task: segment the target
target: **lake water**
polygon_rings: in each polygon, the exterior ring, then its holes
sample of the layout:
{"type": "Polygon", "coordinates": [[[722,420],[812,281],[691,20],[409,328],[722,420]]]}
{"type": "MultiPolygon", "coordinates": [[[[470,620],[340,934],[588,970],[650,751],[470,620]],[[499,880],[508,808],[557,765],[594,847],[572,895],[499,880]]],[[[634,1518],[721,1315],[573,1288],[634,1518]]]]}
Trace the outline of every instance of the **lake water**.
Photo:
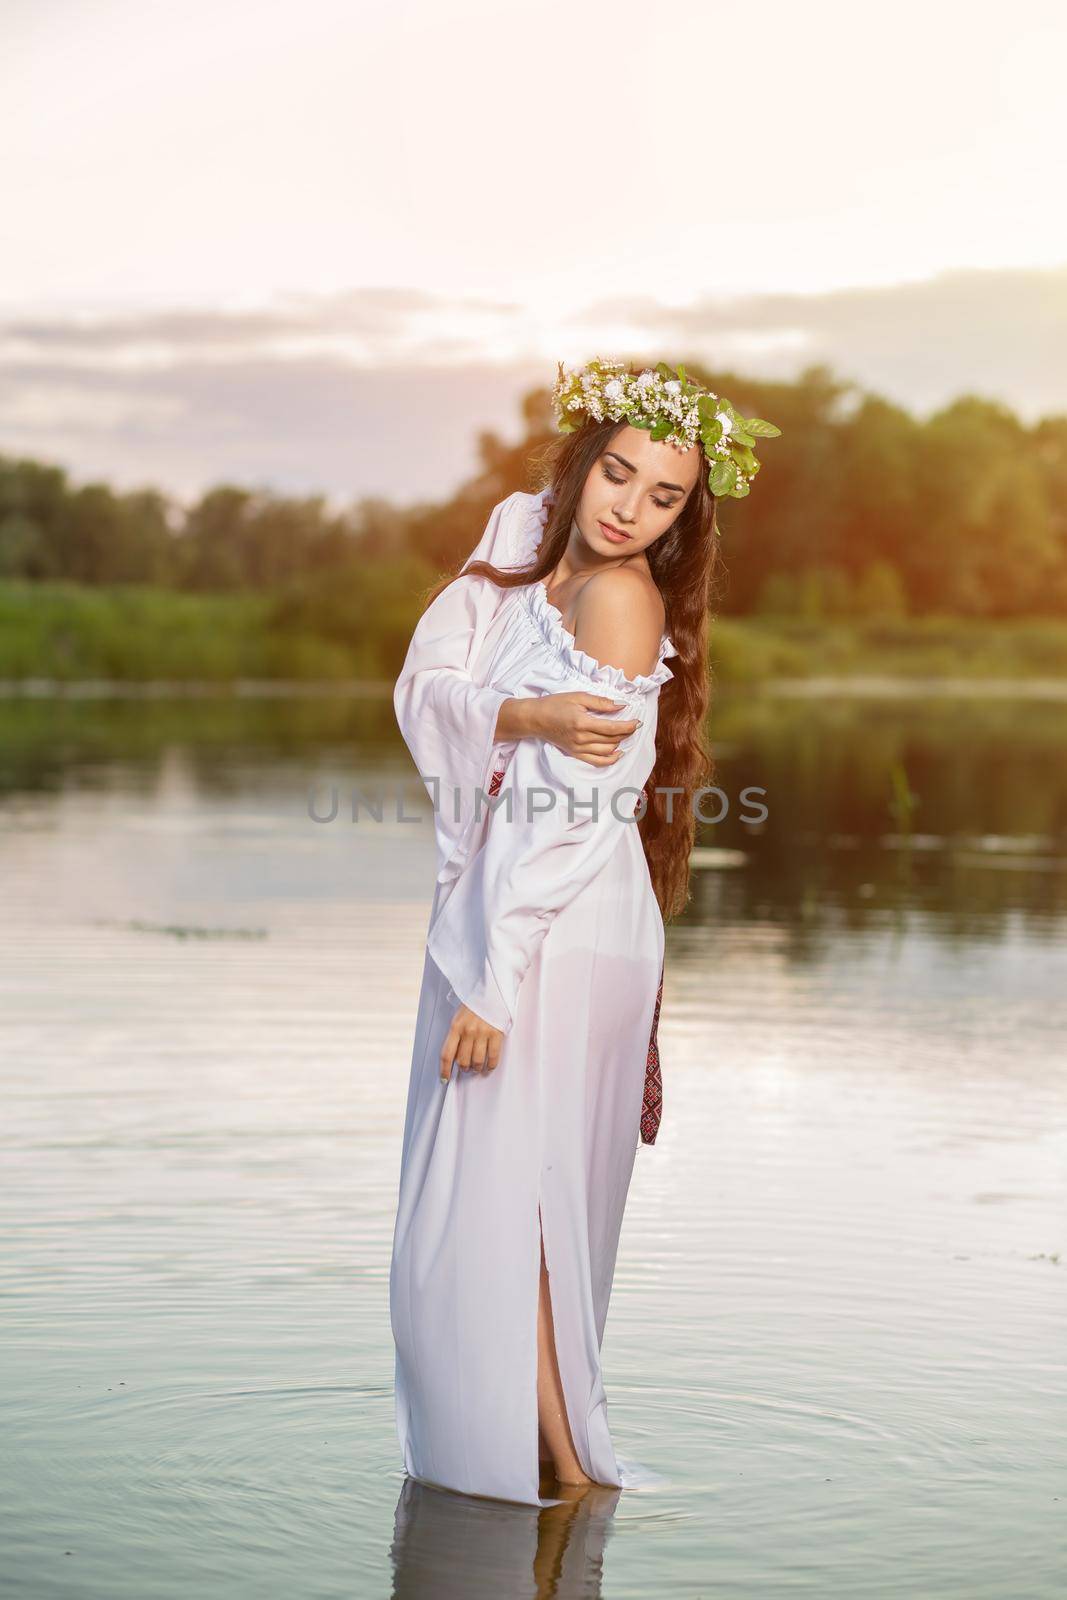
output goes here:
{"type": "Polygon", "coordinates": [[[388,1270],[404,1103],[433,867],[430,819],[386,699],[0,700],[0,1072],[4,1098],[0,1324],[3,1586],[20,1600],[365,1597],[877,1597],[1036,1600],[1063,1594],[1067,1565],[1067,751],[1061,706],[1013,700],[723,698],[712,723],[727,819],[701,829],[691,906],[669,931],[661,1041],[666,1103],[657,1145],[638,1149],[602,1358],[617,1452],[645,1476],[642,1490],[598,1491],[546,1511],[461,1497],[405,1481],[394,1428],[388,1270]],[[348,795],[397,785],[420,823],[347,819],[348,795]],[[764,788],[765,822],[743,821],[743,787],[764,788]],[[332,823],[312,820],[336,786],[343,810],[332,823]]]}

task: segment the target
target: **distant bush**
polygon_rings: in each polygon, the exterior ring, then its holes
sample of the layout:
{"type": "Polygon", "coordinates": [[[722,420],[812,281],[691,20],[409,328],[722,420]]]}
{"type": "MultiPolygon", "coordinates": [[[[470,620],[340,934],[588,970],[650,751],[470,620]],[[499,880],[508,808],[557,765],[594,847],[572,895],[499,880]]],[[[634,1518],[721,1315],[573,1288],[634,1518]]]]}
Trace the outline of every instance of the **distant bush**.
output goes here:
{"type": "Polygon", "coordinates": [[[437,576],[427,562],[409,555],[398,559],[353,559],[334,569],[306,574],[284,586],[271,600],[267,614],[267,627],[283,635],[296,634],[313,636],[343,647],[359,675],[396,678],[422,608],[420,597],[437,576]]]}
{"type": "Polygon", "coordinates": [[[714,677],[720,682],[741,684],[755,682],[771,676],[805,676],[810,670],[809,654],[803,648],[780,636],[750,624],[720,618],[713,622],[710,632],[709,657],[714,677]]]}

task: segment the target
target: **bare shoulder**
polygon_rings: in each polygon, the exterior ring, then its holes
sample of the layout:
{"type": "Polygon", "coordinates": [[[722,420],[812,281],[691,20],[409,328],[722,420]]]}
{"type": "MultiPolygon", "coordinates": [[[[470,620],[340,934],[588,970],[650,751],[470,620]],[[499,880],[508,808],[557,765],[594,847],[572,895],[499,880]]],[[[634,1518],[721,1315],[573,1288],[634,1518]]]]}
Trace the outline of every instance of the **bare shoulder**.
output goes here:
{"type": "Polygon", "coordinates": [[[584,584],[577,599],[574,636],[577,645],[603,664],[620,668],[628,678],[651,674],[656,665],[665,624],[665,609],[659,590],[650,575],[639,568],[620,566],[596,574],[584,584]]]}

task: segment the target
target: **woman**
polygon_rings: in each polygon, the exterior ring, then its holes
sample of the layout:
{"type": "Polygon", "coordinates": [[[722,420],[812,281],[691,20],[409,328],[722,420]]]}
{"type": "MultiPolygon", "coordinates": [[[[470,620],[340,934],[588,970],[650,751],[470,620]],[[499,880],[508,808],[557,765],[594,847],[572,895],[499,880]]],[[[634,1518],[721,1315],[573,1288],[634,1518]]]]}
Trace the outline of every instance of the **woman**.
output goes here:
{"type": "Polygon", "coordinates": [[[654,1140],[659,1098],[645,1098],[664,949],[664,921],[686,902],[695,790],[711,772],[702,728],[707,704],[707,614],[717,555],[716,494],[744,495],[758,467],[750,444],[777,431],[661,365],[654,373],[598,361],[570,374],[561,367],[554,394],[560,428],[540,494],[515,493],[495,507],[482,539],[459,573],[438,588],[417,627],[393,695],[399,726],[434,800],[438,862],[411,1065],[390,1282],[398,1432],[408,1473],[454,1490],[541,1505],[542,1466],[561,1484],[625,1486],[609,1433],[600,1352],[625,1202],[639,1138],[654,1140]]]}

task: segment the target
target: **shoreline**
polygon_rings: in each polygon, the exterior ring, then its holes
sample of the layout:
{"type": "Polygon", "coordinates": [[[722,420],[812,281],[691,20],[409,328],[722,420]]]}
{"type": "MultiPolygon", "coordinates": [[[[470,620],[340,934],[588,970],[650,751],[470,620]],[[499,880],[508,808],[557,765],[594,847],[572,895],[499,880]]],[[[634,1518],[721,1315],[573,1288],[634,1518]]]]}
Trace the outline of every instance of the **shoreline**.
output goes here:
{"type": "MultiPolygon", "coordinates": [[[[1067,701],[1067,678],[1029,677],[1002,677],[918,676],[882,674],[856,674],[805,678],[772,678],[751,685],[752,692],[798,698],[971,698],[1005,699],[1020,698],[1050,701],[1067,701]]],[[[725,684],[724,690],[733,690],[736,686],[725,684]]]]}
{"type": "MultiPolygon", "coordinates": [[[[238,699],[325,698],[377,699],[391,696],[394,685],[389,679],[328,679],[136,680],[27,678],[0,680],[0,698],[9,700],[180,699],[234,698],[238,699]]],[[[1067,678],[1033,677],[966,677],[947,675],[840,674],[805,677],[772,677],[744,682],[720,681],[717,687],[719,694],[816,699],[848,698],[905,699],[915,698],[1020,699],[1067,702],[1067,678]]]]}

